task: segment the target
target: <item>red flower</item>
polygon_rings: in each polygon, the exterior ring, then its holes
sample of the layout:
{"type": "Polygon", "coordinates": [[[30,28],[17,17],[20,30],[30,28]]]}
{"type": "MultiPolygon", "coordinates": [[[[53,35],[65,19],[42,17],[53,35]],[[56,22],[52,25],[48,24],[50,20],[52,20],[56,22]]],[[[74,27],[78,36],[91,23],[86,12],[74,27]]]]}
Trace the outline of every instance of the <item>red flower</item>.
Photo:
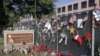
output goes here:
{"type": "Polygon", "coordinates": [[[90,40],[92,36],[90,32],[88,32],[84,34],[85,39],[90,40]]]}
{"type": "Polygon", "coordinates": [[[56,53],[56,56],[62,56],[62,54],[63,53],[60,52],[56,53]]]}
{"type": "Polygon", "coordinates": [[[36,46],[35,49],[36,52],[39,53],[40,53],[40,46],[36,46]]]}
{"type": "Polygon", "coordinates": [[[75,56],[71,53],[67,53],[69,54],[66,56],[75,56]]]}
{"type": "Polygon", "coordinates": [[[40,44],[40,49],[41,51],[45,51],[46,49],[46,45],[42,44],[41,46],[40,44]]]}
{"type": "Polygon", "coordinates": [[[48,53],[53,53],[51,52],[55,49],[51,48],[48,48],[48,53]]]}

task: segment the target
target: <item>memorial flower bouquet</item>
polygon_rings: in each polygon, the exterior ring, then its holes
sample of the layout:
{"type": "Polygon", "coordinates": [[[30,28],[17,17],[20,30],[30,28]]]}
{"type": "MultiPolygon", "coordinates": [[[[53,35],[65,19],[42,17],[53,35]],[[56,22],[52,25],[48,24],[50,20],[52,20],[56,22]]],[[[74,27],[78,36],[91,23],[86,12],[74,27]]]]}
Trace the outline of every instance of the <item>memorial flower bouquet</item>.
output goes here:
{"type": "Polygon", "coordinates": [[[89,46],[90,49],[91,47],[91,42],[92,34],[90,32],[86,32],[84,35],[85,39],[89,42],[87,43],[89,46]]]}

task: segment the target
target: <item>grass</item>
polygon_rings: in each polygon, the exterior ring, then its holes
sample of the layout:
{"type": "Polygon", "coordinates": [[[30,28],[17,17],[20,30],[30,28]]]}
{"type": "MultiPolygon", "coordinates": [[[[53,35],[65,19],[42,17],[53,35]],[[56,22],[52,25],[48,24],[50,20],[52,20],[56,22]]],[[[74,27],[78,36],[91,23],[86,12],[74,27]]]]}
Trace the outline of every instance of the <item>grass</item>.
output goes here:
{"type": "Polygon", "coordinates": [[[4,45],[3,46],[4,42],[3,38],[1,38],[0,36],[0,49],[2,49],[4,45]]]}
{"type": "Polygon", "coordinates": [[[0,54],[0,56],[27,56],[25,54],[21,54],[18,52],[13,52],[9,54],[0,54]]]}
{"type": "MultiPolygon", "coordinates": [[[[27,56],[25,54],[21,54],[18,52],[13,52],[9,54],[1,54],[0,52],[0,56],[27,56]]],[[[4,40],[1,36],[0,39],[0,51],[3,47],[4,49],[4,44],[3,46],[4,42],[4,40]]]]}

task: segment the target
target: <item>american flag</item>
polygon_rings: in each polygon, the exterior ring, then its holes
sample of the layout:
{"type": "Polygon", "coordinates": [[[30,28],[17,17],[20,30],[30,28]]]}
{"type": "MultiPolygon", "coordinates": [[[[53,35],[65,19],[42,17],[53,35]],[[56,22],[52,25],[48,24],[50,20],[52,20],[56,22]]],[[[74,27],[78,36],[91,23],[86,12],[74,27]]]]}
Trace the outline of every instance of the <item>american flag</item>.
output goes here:
{"type": "Polygon", "coordinates": [[[67,25],[67,21],[63,21],[62,23],[61,21],[61,26],[66,26],[67,25]]]}
{"type": "Polygon", "coordinates": [[[81,24],[80,22],[80,27],[84,21],[85,23],[88,19],[88,16],[85,16],[82,20],[81,24]]]}
{"type": "Polygon", "coordinates": [[[73,23],[73,19],[74,18],[70,17],[69,22],[73,24],[74,22],[73,23]]]}
{"type": "Polygon", "coordinates": [[[60,34],[61,38],[65,38],[66,36],[66,34],[64,33],[62,33],[60,34]]]}
{"type": "Polygon", "coordinates": [[[77,19],[76,15],[72,14],[71,18],[70,18],[69,22],[73,24],[75,22],[76,22],[77,19]]]}
{"type": "Polygon", "coordinates": [[[88,20],[88,16],[85,16],[82,21],[82,22],[86,22],[88,20]]]}
{"type": "Polygon", "coordinates": [[[73,22],[76,22],[77,18],[76,15],[73,14],[72,16],[73,20],[73,22]]]}
{"type": "Polygon", "coordinates": [[[100,9],[100,8],[99,4],[96,3],[94,7],[94,9],[100,9]]]}
{"type": "Polygon", "coordinates": [[[64,20],[63,25],[67,25],[67,21],[65,21],[64,20]]]}
{"type": "Polygon", "coordinates": [[[60,17],[55,18],[58,20],[61,20],[60,17]]]}
{"type": "Polygon", "coordinates": [[[55,19],[54,18],[53,23],[56,23],[57,21],[57,19],[55,19]]]}

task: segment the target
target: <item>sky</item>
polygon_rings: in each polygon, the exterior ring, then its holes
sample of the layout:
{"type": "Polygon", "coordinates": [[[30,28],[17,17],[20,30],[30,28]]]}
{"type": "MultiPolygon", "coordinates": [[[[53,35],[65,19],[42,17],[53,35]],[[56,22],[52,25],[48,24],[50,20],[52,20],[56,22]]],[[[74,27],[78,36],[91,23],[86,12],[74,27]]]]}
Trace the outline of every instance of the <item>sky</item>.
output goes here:
{"type": "Polygon", "coordinates": [[[62,5],[68,3],[75,1],[76,0],[59,0],[56,2],[55,3],[56,6],[62,5]]]}

